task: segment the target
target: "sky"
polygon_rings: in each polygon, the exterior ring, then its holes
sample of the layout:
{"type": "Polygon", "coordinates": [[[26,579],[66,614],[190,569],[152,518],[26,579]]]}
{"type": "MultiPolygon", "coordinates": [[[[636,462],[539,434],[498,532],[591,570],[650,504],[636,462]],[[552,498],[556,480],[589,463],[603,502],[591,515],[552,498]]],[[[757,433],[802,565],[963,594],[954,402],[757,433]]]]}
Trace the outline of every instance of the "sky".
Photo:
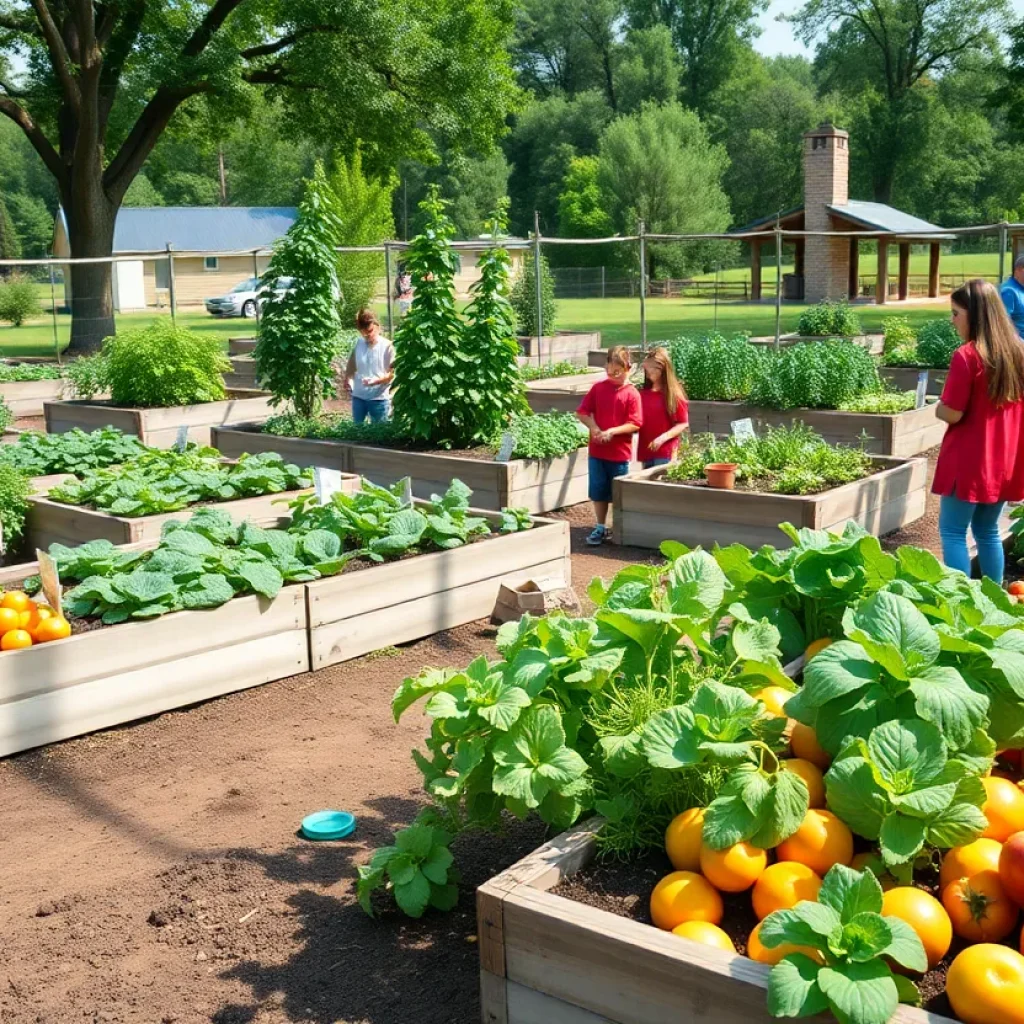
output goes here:
{"type": "MultiPolygon", "coordinates": [[[[755,49],[764,54],[772,56],[780,54],[811,56],[811,52],[794,37],[791,25],[776,21],[777,16],[794,13],[802,5],[800,0],[772,0],[768,9],[760,18],[762,33],[754,43],[755,49]]],[[[1018,17],[1024,16],[1024,0],[1011,0],[1011,6],[1018,17]]]]}

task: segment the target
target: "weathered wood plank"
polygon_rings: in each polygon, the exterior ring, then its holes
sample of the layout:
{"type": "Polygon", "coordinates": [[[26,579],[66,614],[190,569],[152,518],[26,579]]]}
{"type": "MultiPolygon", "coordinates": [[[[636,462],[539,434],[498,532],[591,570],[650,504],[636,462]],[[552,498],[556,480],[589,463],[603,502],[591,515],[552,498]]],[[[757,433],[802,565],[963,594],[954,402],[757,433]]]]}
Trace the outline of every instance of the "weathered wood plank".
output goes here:
{"type": "MultiPolygon", "coordinates": [[[[905,367],[893,367],[881,366],[879,370],[881,377],[891,385],[896,391],[907,391],[916,390],[918,382],[918,376],[923,368],[905,367]]],[[[931,368],[924,371],[928,373],[926,395],[930,397],[940,397],[949,371],[931,368]]]]}
{"type": "Polygon", "coordinates": [[[607,1018],[592,1013],[513,982],[504,981],[505,992],[507,1024],[616,1024],[607,1018]]]}
{"type": "Polygon", "coordinates": [[[507,984],[505,978],[481,968],[480,975],[480,990],[481,1018],[482,1024],[508,1024],[507,984]]]}
{"type": "Polygon", "coordinates": [[[43,402],[57,400],[62,396],[65,382],[61,379],[50,379],[34,381],[13,381],[0,383],[0,398],[10,409],[16,418],[30,417],[43,415],[43,402]]]}
{"type": "Polygon", "coordinates": [[[211,443],[227,458],[238,458],[241,454],[279,453],[287,461],[305,468],[315,466],[349,473],[351,446],[340,442],[283,437],[260,432],[255,424],[247,424],[232,427],[216,426],[211,429],[211,443]]]}
{"type": "Polygon", "coordinates": [[[590,350],[601,346],[601,332],[568,332],[556,331],[554,336],[542,336],[539,340],[532,336],[519,336],[518,340],[521,353],[533,363],[542,365],[549,362],[570,361],[585,364],[590,350]]]}

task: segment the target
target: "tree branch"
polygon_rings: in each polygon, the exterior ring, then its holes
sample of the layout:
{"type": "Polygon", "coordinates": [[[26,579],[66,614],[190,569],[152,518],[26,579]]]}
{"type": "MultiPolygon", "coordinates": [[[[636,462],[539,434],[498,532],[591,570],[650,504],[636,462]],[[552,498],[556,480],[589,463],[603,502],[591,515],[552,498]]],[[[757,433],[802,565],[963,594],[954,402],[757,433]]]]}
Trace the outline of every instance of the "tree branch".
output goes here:
{"type": "Polygon", "coordinates": [[[240,55],[245,59],[250,60],[260,57],[273,55],[301,40],[315,34],[335,34],[341,31],[341,27],[327,26],[311,26],[296,31],[275,41],[251,47],[241,51],[240,55]]]}
{"type": "Polygon", "coordinates": [[[31,0],[41,31],[42,36],[46,42],[54,70],[63,87],[66,98],[73,110],[77,113],[81,105],[81,98],[79,88],[71,69],[71,62],[58,27],[55,23],[45,0],[31,0]]]}
{"type": "Polygon", "coordinates": [[[120,85],[123,67],[135,44],[142,26],[146,8],[146,0],[128,0],[127,10],[121,10],[121,3],[115,3],[106,8],[97,27],[97,39],[101,40],[106,37],[107,47],[99,85],[99,108],[101,132],[105,135],[107,123],[120,85]],[[104,21],[106,10],[113,10],[110,20],[113,24],[108,28],[104,21]]]}
{"type": "Polygon", "coordinates": [[[269,68],[255,69],[242,73],[242,79],[251,84],[270,85],[308,91],[314,91],[323,87],[318,84],[301,82],[288,78],[285,70],[280,64],[269,68]]]}
{"type": "Polygon", "coordinates": [[[111,0],[111,2],[98,5],[99,16],[96,20],[96,37],[97,45],[102,49],[109,42],[118,23],[118,17],[121,12],[118,0],[111,0]]]}
{"type": "Polygon", "coordinates": [[[186,57],[195,57],[200,55],[205,49],[215,34],[223,25],[229,15],[245,1],[243,0],[216,0],[201,23],[183,48],[182,55],[186,57]]]}
{"type": "Polygon", "coordinates": [[[20,14],[14,12],[0,13],[0,28],[37,38],[43,38],[38,23],[27,11],[20,14]]]}
{"type": "Polygon", "coordinates": [[[0,113],[7,117],[20,127],[58,184],[62,190],[67,180],[67,170],[53,146],[25,109],[8,97],[0,96],[0,113]]]}

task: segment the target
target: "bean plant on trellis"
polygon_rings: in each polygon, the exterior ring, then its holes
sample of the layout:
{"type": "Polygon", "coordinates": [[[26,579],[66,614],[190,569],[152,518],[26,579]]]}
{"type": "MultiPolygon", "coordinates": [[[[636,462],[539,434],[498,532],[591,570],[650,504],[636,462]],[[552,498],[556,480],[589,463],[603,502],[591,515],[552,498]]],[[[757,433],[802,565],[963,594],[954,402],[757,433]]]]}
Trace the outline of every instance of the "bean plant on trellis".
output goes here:
{"type": "Polygon", "coordinates": [[[335,395],[334,368],[339,332],[337,262],[334,248],[340,227],[335,210],[335,201],[321,163],[317,163],[299,206],[297,219],[276,248],[260,285],[266,296],[255,354],[257,376],[272,395],[272,405],[290,402],[299,416],[311,417],[320,410],[323,399],[335,395]],[[274,288],[279,277],[292,277],[294,286],[284,294],[277,295],[274,288]]]}
{"type": "MultiPolygon", "coordinates": [[[[516,315],[509,299],[509,273],[511,261],[508,251],[497,245],[484,250],[478,262],[479,280],[471,287],[475,298],[466,310],[467,321],[464,333],[464,353],[471,361],[467,366],[467,375],[477,379],[468,386],[469,410],[475,421],[469,427],[472,442],[486,443],[505,427],[513,414],[527,411],[524,383],[518,367],[519,346],[516,337],[516,315]]],[[[507,225],[507,200],[503,200],[490,225],[491,237],[496,239],[504,235],[507,225]]]]}

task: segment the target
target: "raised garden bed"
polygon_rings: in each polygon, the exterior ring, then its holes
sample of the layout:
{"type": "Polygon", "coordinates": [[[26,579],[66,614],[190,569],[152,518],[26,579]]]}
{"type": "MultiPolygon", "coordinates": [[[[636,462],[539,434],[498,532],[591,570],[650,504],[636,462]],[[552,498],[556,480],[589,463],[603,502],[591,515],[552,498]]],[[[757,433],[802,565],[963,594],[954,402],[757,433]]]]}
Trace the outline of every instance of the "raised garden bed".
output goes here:
{"type": "Polygon", "coordinates": [[[526,396],[531,409],[535,413],[558,412],[575,413],[583,397],[593,385],[605,376],[604,370],[591,373],[550,378],[527,383],[526,396]]]}
{"type": "MultiPolygon", "coordinates": [[[[606,366],[608,349],[604,348],[592,348],[588,353],[588,365],[595,368],[603,368],[606,366]]],[[[631,361],[635,364],[639,363],[643,357],[644,351],[641,347],[627,346],[630,355],[631,361]]]]}
{"type": "Polygon", "coordinates": [[[667,539],[707,547],[740,543],[755,549],[765,544],[781,547],[789,545],[776,524],[784,522],[819,530],[841,530],[848,521],[855,521],[879,537],[918,519],[924,514],[927,495],[927,459],[878,458],[879,471],[862,479],[813,495],[781,495],[739,490],[725,491],[704,486],[661,481],[665,467],[655,467],[613,481],[614,537],[621,544],[658,549],[661,542],[667,539]]]}
{"type": "Polygon", "coordinates": [[[257,341],[256,337],[234,337],[228,339],[228,353],[229,357],[244,355],[251,355],[255,349],[257,341]]]}
{"type": "Polygon", "coordinates": [[[948,374],[948,370],[942,370],[913,367],[881,366],[879,372],[881,377],[899,391],[905,391],[916,390],[918,382],[918,374],[925,369],[928,374],[927,395],[933,397],[940,397],[948,374]]]}
{"type": "Polygon", "coordinates": [[[16,418],[30,417],[43,415],[44,403],[59,400],[63,394],[65,383],[62,379],[44,379],[35,381],[10,381],[0,383],[0,399],[9,407],[16,418]]]}
{"type": "Polygon", "coordinates": [[[62,433],[76,427],[89,431],[108,425],[139,438],[146,445],[159,448],[170,448],[176,443],[180,427],[187,426],[187,439],[202,445],[211,445],[212,428],[221,425],[265,420],[273,414],[268,393],[250,390],[231,390],[226,400],[193,405],[164,408],[129,408],[113,406],[109,401],[84,400],[49,402],[43,404],[47,433],[62,433]]]}
{"type": "MultiPolygon", "coordinates": [[[[551,893],[552,889],[590,862],[596,854],[596,835],[602,820],[592,819],[552,840],[477,890],[482,1020],[487,1024],[659,1024],[669,1021],[706,1021],[712,1024],[773,1024],[765,1002],[770,967],[551,893]]],[[[951,1018],[900,1005],[890,1024],[957,1024],[951,1018]]],[[[825,1013],[810,1020],[823,1024],[834,1019],[825,1013]]]]}
{"type": "Polygon", "coordinates": [[[460,479],[472,489],[474,507],[494,511],[506,507],[521,507],[537,514],[585,501],[587,497],[588,471],[587,453],[585,447],[565,456],[542,460],[513,460],[502,462],[456,454],[435,454],[337,442],[285,437],[260,433],[256,424],[247,424],[242,427],[214,427],[211,443],[227,457],[236,457],[243,453],[278,452],[288,461],[303,467],[318,466],[363,476],[384,487],[410,476],[414,497],[426,498],[435,493],[444,493],[453,478],[460,479]]]}
{"type": "MultiPolygon", "coordinates": [[[[779,344],[783,346],[808,342],[831,341],[850,341],[863,345],[872,355],[880,355],[883,350],[884,335],[880,333],[872,333],[852,336],[830,335],[802,335],[795,333],[780,335],[779,344]]],[[[755,344],[774,345],[775,341],[774,335],[750,337],[750,341],[755,344]]]]}
{"type": "Polygon", "coordinates": [[[259,390],[256,376],[255,359],[250,355],[230,356],[232,372],[224,374],[225,387],[231,390],[259,390]]]}
{"type": "Polygon", "coordinates": [[[601,347],[601,332],[579,332],[557,331],[553,336],[543,336],[539,339],[533,336],[519,336],[518,340],[522,357],[521,361],[533,364],[541,364],[563,360],[586,365],[590,350],[601,347]]]}

